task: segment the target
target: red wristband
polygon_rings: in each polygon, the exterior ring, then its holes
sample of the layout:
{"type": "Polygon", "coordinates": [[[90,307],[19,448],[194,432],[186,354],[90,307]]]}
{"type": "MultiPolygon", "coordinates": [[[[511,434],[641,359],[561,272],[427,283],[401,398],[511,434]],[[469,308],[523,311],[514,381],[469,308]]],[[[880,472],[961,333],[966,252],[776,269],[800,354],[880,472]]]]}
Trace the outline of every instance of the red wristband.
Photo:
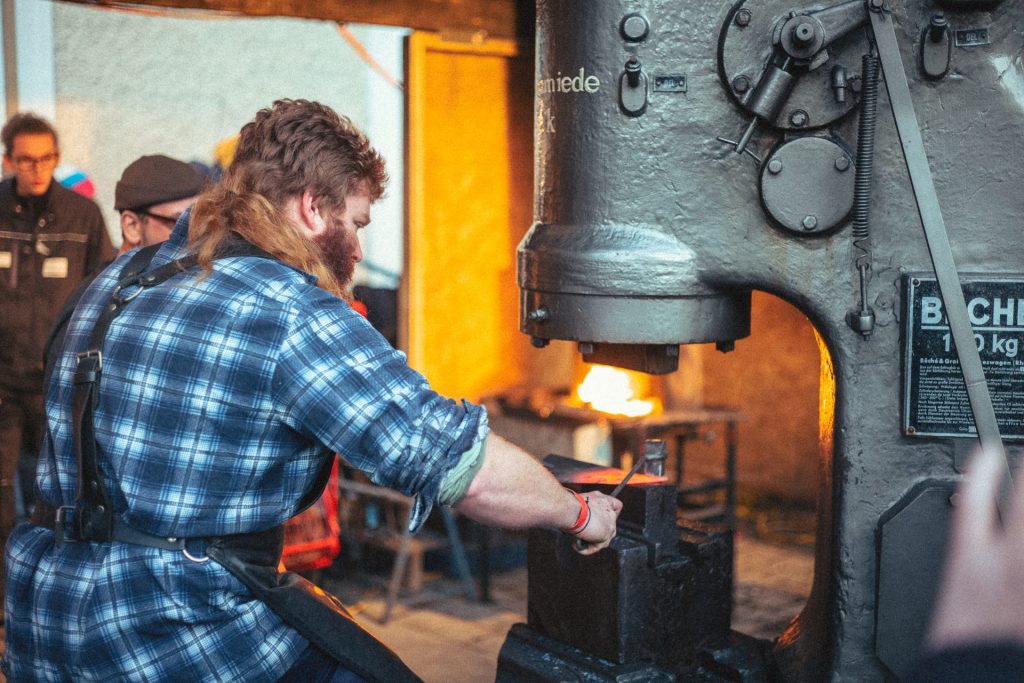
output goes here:
{"type": "Polygon", "coordinates": [[[587,498],[576,492],[569,489],[565,489],[573,494],[580,504],[580,512],[576,520],[572,526],[564,531],[574,536],[580,533],[587,527],[590,520],[590,511],[587,498]]]}

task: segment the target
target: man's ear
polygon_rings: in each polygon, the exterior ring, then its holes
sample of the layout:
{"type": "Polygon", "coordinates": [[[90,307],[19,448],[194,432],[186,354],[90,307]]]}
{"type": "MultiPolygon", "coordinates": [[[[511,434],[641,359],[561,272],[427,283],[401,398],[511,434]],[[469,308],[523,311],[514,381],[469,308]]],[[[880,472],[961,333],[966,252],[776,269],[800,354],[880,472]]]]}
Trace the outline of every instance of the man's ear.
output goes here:
{"type": "Polygon", "coordinates": [[[121,230],[125,243],[129,245],[133,248],[141,245],[142,239],[141,218],[133,211],[126,210],[121,212],[120,217],[121,230]]]}
{"type": "Polygon", "coordinates": [[[297,211],[300,225],[308,237],[315,237],[325,232],[327,228],[327,224],[322,214],[319,209],[319,203],[310,190],[305,190],[298,199],[297,211]]]}

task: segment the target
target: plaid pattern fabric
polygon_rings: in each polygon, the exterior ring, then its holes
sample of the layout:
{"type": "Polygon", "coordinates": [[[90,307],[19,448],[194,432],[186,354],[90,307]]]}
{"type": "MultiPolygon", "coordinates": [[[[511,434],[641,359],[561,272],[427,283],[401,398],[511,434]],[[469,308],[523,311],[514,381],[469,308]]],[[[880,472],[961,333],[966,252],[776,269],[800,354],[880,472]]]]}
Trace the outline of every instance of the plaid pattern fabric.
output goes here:
{"type": "MultiPolygon", "coordinates": [[[[311,276],[269,259],[234,257],[218,260],[209,278],[190,270],[136,296],[113,323],[103,346],[103,373],[95,423],[101,463],[116,512],[134,527],[156,535],[195,538],[262,530],[282,523],[296,512],[296,504],[329,453],[338,452],[377,483],[416,497],[413,527],[421,525],[436,499],[441,480],[463,453],[487,434],[484,409],[440,397],[350,306],[316,287],[311,276]]],[[[196,563],[179,552],[118,543],[68,543],[55,549],[52,531],[24,524],[16,530],[7,547],[6,640],[5,672],[10,681],[174,680],[275,681],[294,661],[307,644],[216,562],[196,563]]],[[[74,503],[78,478],[71,433],[72,376],[76,352],[85,349],[92,326],[113,289],[123,258],[102,274],[87,291],[71,320],[59,364],[47,393],[49,436],[41,454],[38,481],[42,498],[56,505],[74,503]]],[[[188,221],[185,217],[152,262],[155,266],[181,256],[188,221]]]]}

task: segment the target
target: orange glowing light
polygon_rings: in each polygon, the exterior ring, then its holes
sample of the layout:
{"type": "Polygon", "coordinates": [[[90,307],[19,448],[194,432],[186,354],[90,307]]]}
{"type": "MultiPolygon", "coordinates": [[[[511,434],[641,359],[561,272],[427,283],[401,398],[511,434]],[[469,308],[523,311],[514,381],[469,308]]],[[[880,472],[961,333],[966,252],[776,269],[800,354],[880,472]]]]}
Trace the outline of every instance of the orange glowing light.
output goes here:
{"type": "Polygon", "coordinates": [[[632,377],[633,373],[613,367],[601,365],[593,365],[577,390],[577,395],[581,401],[596,410],[612,414],[636,417],[648,415],[656,410],[656,401],[636,398],[638,382],[632,377]]]}

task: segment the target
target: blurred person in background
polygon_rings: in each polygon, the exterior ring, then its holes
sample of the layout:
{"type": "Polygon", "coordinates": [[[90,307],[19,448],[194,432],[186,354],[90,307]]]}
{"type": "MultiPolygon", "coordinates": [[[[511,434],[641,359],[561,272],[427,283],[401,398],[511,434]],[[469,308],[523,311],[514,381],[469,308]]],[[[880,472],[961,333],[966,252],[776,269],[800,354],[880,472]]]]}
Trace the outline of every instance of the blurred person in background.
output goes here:
{"type": "Polygon", "coordinates": [[[15,481],[17,475],[24,514],[30,512],[34,497],[35,468],[45,423],[42,392],[44,344],[65,299],[88,275],[110,261],[115,253],[98,206],[92,201],[54,181],[54,171],[60,160],[57,132],[47,120],[30,113],[19,113],[10,118],[0,133],[4,149],[4,164],[13,174],[0,184],[0,543],[5,543],[16,520],[15,481]]]}

